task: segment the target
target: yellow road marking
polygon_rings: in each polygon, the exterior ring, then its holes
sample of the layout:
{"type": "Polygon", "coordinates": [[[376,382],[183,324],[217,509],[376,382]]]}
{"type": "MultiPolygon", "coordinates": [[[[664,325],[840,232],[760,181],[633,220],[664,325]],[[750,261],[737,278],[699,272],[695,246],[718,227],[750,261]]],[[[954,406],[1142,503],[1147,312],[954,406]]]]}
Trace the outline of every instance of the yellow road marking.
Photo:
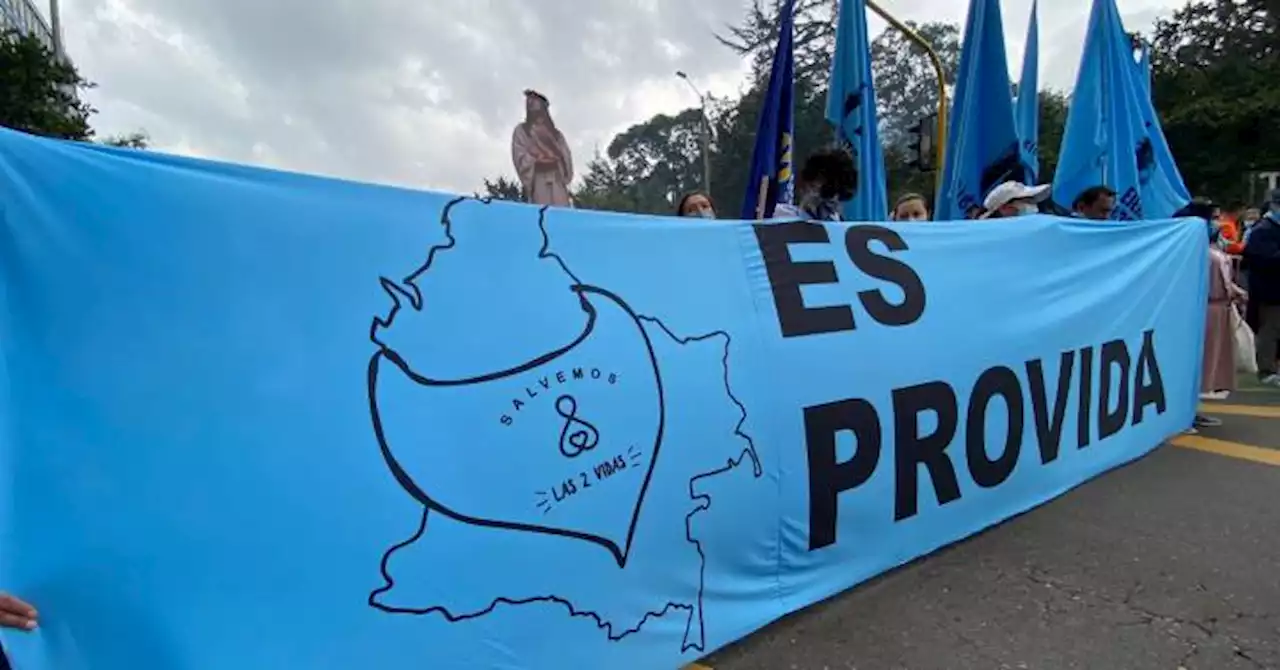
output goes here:
{"type": "Polygon", "coordinates": [[[1243,444],[1199,436],[1185,435],[1172,439],[1171,443],[1176,446],[1253,462],[1275,466],[1280,466],[1280,450],[1266,449],[1243,444]]]}
{"type": "Polygon", "coordinates": [[[1280,407],[1274,406],[1241,405],[1202,403],[1199,411],[1208,414],[1258,417],[1256,418],[1280,418],[1280,407]]]}

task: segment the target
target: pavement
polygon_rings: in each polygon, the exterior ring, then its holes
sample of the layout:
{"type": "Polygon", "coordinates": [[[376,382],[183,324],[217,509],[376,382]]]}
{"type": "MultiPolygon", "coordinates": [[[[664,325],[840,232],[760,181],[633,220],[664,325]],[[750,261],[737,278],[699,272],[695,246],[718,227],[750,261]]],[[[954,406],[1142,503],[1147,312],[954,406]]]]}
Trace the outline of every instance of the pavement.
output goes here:
{"type": "Polygon", "coordinates": [[[1280,668],[1280,392],[1250,384],[1222,402],[1205,402],[1201,410],[1222,419],[1225,425],[1175,439],[1143,459],[1101,477],[1044,506],[778,622],[691,667],[718,670],[1246,670],[1280,668]]]}

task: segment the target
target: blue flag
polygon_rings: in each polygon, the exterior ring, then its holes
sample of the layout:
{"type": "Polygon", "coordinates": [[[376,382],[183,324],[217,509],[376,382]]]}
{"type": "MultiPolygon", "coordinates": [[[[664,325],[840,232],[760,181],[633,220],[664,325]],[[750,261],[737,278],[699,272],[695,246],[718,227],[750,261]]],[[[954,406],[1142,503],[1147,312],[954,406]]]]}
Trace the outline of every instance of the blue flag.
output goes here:
{"type": "Polygon", "coordinates": [[[771,218],[778,203],[793,203],[795,185],[793,165],[794,107],[793,99],[794,77],[794,54],[793,43],[794,21],[793,10],[794,0],[786,0],[780,9],[780,35],[760,116],[741,219],[771,218]]]}
{"type": "Polygon", "coordinates": [[[1020,140],[1015,118],[999,0],[970,0],[941,179],[940,198],[936,208],[936,219],[941,220],[964,219],[971,208],[980,208],[987,193],[1000,183],[1011,180],[1026,181],[1027,175],[1021,159],[1020,140]]]}
{"type": "Polygon", "coordinates": [[[1146,96],[1150,98],[1151,92],[1151,84],[1152,72],[1150,58],[1150,47],[1143,41],[1139,41],[1136,47],[1138,51],[1137,65],[1138,69],[1138,80],[1141,85],[1146,96]]]}
{"type": "Polygon", "coordinates": [[[1132,39],[1125,31],[1114,0],[1094,0],[1080,68],[1069,108],[1054,184],[1054,192],[1061,202],[1071,202],[1080,193],[1091,186],[1106,185],[1119,193],[1112,217],[1118,220],[1152,219],[1170,216],[1190,200],[1170,156],[1135,59],[1132,39]]]}
{"type": "Polygon", "coordinates": [[[887,219],[888,205],[883,151],[878,134],[877,103],[872,77],[870,51],[865,4],[860,0],[841,0],[826,115],[827,120],[835,127],[838,142],[852,153],[858,170],[858,186],[853,198],[843,204],[843,218],[850,221],[878,221],[887,219]]]}
{"type": "Polygon", "coordinates": [[[1190,203],[1191,197],[1174,159],[1154,106],[1152,95],[1152,72],[1150,58],[1150,47],[1143,41],[1138,42],[1139,56],[1136,63],[1138,69],[1137,80],[1140,85],[1139,94],[1139,102],[1143,112],[1143,118],[1152,146],[1158,171],[1154,178],[1158,180],[1162,179],[1176,196],[1175,202],[1190,203]]]}
{"type": "Polygon", "coordinates": [[[1021,137],[1022,161],[1027,173],[1028,183],[1035,183],[1039,178],[1039,162],[1038,143],[1039,121],[1038,70],[1038,2],[1033,2],[1026,40],[1026,44],[1016,104],[1018,130],[1021,137]]]}
{"type": "Polygon", "coordinates": [[[30,632],[0,627],[0,642],[16,670],[429,669],[681,668],[788,614],[1021,513],[1151,450],[1192,423],[1198,399],[1209,263],[1203,223],[1188,219],[1110,226],[1038,215],[980,225],[785,221],[691,224],[675,217],[631,216],[423,192],[0,132],[0,586],[38,607],[41,626],[30,632]],[[951,341],[945,356],[900,356],[933,350],[951,341]]]}

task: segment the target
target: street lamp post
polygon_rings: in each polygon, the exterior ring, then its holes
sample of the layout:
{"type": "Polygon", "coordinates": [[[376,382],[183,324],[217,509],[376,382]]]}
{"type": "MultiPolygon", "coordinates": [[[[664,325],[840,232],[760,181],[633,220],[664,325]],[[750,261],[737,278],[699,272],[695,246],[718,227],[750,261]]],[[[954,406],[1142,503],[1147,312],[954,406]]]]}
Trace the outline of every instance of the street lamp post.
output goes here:
{"type": "Polygon", "coordinates": [[[64,56],[64,46],[62,42],[62,32],[59,0],[50,0],[49,4],[50,22],[50,27],[52,35],[53,47],[54,54],[59,60],[63,60],[64,56]]]}
{"type": "Polygon", "coordinates": [[[695,86],[685,71],[678,71],[674,74],[686,83],[699,99],[702,122],[702,137],[703,189],[708,197],[711,197],[710,160],[711,125],[707,110],[707,96],[695,86]]]}

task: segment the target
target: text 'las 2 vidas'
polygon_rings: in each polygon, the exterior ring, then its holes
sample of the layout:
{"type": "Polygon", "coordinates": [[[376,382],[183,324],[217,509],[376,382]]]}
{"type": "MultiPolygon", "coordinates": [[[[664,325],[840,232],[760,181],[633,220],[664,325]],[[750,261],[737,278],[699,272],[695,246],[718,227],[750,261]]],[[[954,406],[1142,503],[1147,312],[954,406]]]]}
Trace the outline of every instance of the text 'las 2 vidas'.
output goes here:
{"type": "MultiPolygon", "coordinates": [[[[1076,449],[1084,449],[1143,421],[1150,406],[1158,416],[1166,411],[1166,395],[1156,351],[1154,330],[1146,330],[1136,356],[1123,338],[1059,353],[1059,373],[1051,395],[1042,359],[992,366],[975,379],[966,406],[961,407],[956,390],[946,381],[935,381],[892,390],[893,461],[895,522],[916,516],[922,466],[940,506],[960,500],[962,494],[950,449],[959,436],[969,477],[980,488],[993,489],[1008,481],[1021,457],[1026,424],[1032,423],[1038,444],[1038,462],[1045,467],[1058,459],[1070,398],[1075,398],[1076,449]],[[992,458],[985,429],[987,413],[997,399],[1006,406],[1007,424],[1003,440],[992,458]],[[936,417],[932,430],[921,432],[924,415],[936,417]],[[1025,389],[1017,370],[1025,371],[1025,389]]],[[[882,461],[884,420],[875,405],[864,398],[845,398],[803,408],[809,476],[809,549],[818,550],[836,543],[839,494],[855,489],[869,481],[882,461]],[[837,460],[837,436],[846,430],[854,436],[856,446],[852,458],[837,460]]],[[[838,283],[837,267],[830,261],[792,261],[789,245],[833,244],[824,225],[807,222],[755,225],[783,337],[792,338],[857,330],[852,305],[806,307],[801,292],[803,286],[838,283]]],[[[905,297],[899,302],[890,302],[879,289],[856,292],[857,302],[880,326],[899,327],[915,324],[925,312],[927,289],[916,270],[893,255],[909,249],[899,233],[879,225],[849,226],[843,242],[848,257],[861,273],[898,287],[905,297]],[[873,250],[871,242],[880,242],[888,253],[873,250]]]]}

